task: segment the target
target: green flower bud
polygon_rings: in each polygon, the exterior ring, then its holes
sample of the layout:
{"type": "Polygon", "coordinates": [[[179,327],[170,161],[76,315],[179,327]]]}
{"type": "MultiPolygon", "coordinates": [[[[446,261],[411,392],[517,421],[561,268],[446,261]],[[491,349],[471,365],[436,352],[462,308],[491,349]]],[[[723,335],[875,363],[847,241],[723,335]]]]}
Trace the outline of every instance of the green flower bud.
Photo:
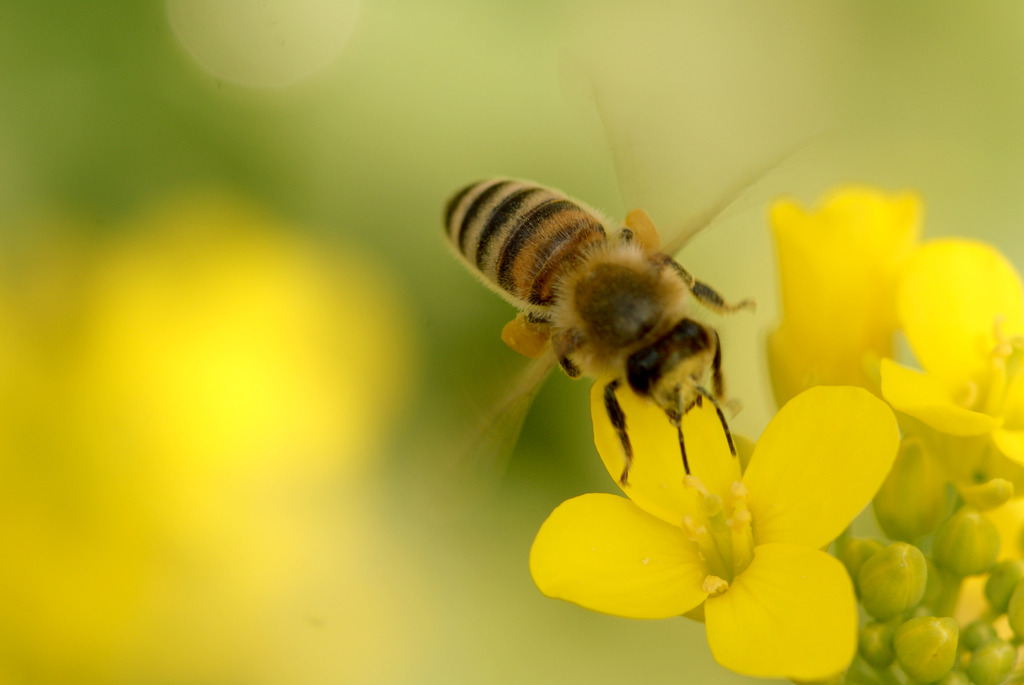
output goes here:
{"type": "Polygon", "coordinates": [[[1004,682],[1015,665],[1016,657],[1016,649],[1004,640],[997,637],[991,639],[973,651],[967,671],[971,681],[976,685],[998,685],[1004,682]]]}
{"type": "Polygon", "coordinates": [[[951,618],[924,617],[912,619],[902,624],[897,630],[894,637],[894,650],[900,666],[908,676],[923,683],[932,683],[947,675],[952,668],[956,660],[958,637],[958,626],[955,620],[951,618]]]}
{"type": "Polygon", "coordinates": [[[890,472],[875,497],[873,503],[875,515],[882,530],[892,539],[913,542],[923,536],[935,531],[947,513],[947,488],[945,475],[938,464],[922,448],[921,442],[916,439],[905,439],[901,444],[898,455],[890,472]]]}
{"type": "Polygon", "coordinates": [[[935,611],[929,607],[919,604],[903,614],[902,619],[907,620],[911,618],[926,617],[935,615],[935,611]]]}
{"type": "Polygon", "coordinates": [[[925,591],[920,603],[921,606],[933,609],[932,614],[937,613],[933,610],[938,607],[939,603],[943,598],[943,594],[946,586],[946,582],[947,574],[943,573],[933,562],[930,558],[926,558],[927,578],[925,591]]]}
{"type": "Polygon", "coordinates": [[[960,636],[960,644],[968,650],[972,650],[976,649],[996,636],[996,632],[994,628],[990,623],[980,620],[971,623],[964,628],[960,636]]]}
{"type": "Polygon", "coordinates": [[[892,645],[894,633],[892,628],[885,623],[871,622],[864,626],[859,635],[859,653],[866,662],[876,669],[882,669],[888,667],[896,657],[892,645]]]}
{"type": "Polygon", "coordinates": [[[924,556],[917,548],[906,543],[893,543],[864,562],[858,574],[858,586],[861,592],[861,602],[866,612],[877,620],[884,621],[903,613],[917,605],[923,596],[927,580],[927,568],[924,556]]]}
{"type": "Polygon", "coordinates": [[[960,489],[961,496],[967,504],[982,511],[986,511],[998,507],[1012,499],[1014,492],[1013,482],[1000,478],[996,478],[984,483],[966,487],[960,489]]]}
{"type": "Polygon", "coordinates": [[[952,670],[944,677],[937,681],[935,685],[970,685],[970,682],[967,676],[964,672],[957,670],[952,670]]]}
{"type": "Polygon", "coordinates": [[[1009,625],[1017,637],[1024,637],[1024,580],[1017,583],[1010,598],[1007,608],[1007,616],[1009,625]]]}
{"type": "Polygon", "coordinates": [[[933,547],[933,557],[937,565],[958,577],[962,577],[986,572],[994,563],[999,551],[1000,543],[998,532],[994,524],[973,508],[965,506],[944,521],[940,526],[936,534],[933,547]]]}
{"type": "Polygon", "coordinates": [[[884,547],[880,541],[869,538],[862,538],[848,537],[840,541],[837,546],[837,557],[846,567],[855,585],[857,580],[860,569],[864,562],[884,547]]]}
{"type": "Polygon", "coordinates": [[[984,591],[992,609],[1001,614],[1006,611],[1011,596],[1017,584],[1024,576],[1024,560],[1016,559],[1009,559],[998,563],[994,566],[986,582],[984,591]]]}

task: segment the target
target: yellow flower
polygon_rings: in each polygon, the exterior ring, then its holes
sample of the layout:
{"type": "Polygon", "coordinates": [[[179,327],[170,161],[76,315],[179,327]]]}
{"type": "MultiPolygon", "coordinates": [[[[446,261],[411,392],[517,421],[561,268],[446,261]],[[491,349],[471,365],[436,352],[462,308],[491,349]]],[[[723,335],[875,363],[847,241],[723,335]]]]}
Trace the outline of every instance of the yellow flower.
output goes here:
{"type": "MultiPolygon", "coordinates": [[[[563,502],[541,527],[530,553],[531,574],[542,593],[598,611],[633,618],[663,618],[703,609],[710,648],[718,663],[734,671],[754,676],[817,680],[841,672],[854,657],[857,637],[856,602],[850,578],[840,562],[822,551],[872,498],[895,459],[899,437],[891,409],[862,389],[849,387],[819,387],[799,395],[780,410],[759,439],[745,473],[729,451],[717,414],[709,402],[687,414],[683,424],[691,475],[684,474],[676,434],[658,409],[627,391],[619,394],[633,442],[635,458],[624,498],[609,494],[588,494],[563,502]]],[[[606,416],[599,382],[592,394],[595,442],[613,479],[622,472],[621,442],[606,416]]]]}
{"type": "Polygon", "coordinates": [[[952,239],[931,242],[919,249],[908,262],[898,290],[897,307],[907,340],[924,372],[915,371],[886,358],[881,367],[883,396],[894,408],[913,417],[940,433],[960,437],[989,436],[997,451],[1019,464],[1024,464],[1024,310],[1024,292],[1016,271],[999,252],[987,245],[969,240],[952,239]]]}
{"type": "Polygon", "coordinates": [[[899,270],[919,237],[921,222],[921,205],[917,196],[910,193],[887,195],[867,188],[849,187],[836,190],[824,198],[819,210],[809,213],[791,200],[781,200],[772,207],[770,215],[777,250],[781,283],[783,322],[767,341],[770,370],[778,406],[805,389],[817,385],[856,385],[877,392],[877,360],[892,355],[892,335],[897,326],[894,293],[899,270]]]}
{"type": "Polygon", "coordinates": [[[392,669],[395,644],[408,644],[401,611],[416,595],[397,596],[379,568],[406,565],[405,553],[390,545],[364,477],[395,419],[412,367],[410,336],[403,309],[382,265],[375,269],[368,256],[330,250],[255,206],[224,197],[169,202],[93,245],[74,242],[69,231],[27,234],[15,268],[0,274],[0,542],[10,558],[0,569],[1,682],[15,682],[364,682],[392,669]]]}

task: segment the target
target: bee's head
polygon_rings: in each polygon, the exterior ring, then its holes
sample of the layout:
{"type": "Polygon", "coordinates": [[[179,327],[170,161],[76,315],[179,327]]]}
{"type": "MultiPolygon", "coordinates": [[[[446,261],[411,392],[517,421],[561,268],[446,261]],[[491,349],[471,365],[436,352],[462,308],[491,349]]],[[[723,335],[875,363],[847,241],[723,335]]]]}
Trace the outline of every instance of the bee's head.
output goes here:
{"type": "Polygon", "coordinates": [[[668,413],[683,411],[687,402],[691,399],[694,387],[703,378],[711,364],[716,351],[716,337],[711,330],[691,319],[684,318],[665,335],[651,344],[635,352],[627,359],[626,374],[629,385],[639,395],[651,398],[668,413]]]}

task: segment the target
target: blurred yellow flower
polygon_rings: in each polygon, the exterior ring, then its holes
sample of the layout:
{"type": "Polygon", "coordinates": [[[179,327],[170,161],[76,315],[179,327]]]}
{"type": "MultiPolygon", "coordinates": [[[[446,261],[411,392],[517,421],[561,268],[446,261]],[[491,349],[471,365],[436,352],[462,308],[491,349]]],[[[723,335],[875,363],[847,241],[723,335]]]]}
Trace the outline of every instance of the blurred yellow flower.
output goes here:
{"type": "Polygon", "coordinates": [[[899,271],[918,239],[921,228],[921,202],[915,194],[907,193],[888,195],[868,188],[846,187],[832,191],[812,213],[805,210],[792,200],[779,200],[771,209],[770,216],[778,257],[782,299],[782,324],[767,338],[768,358],[775,398],[779,406],[804,389],[817,385],[857,385],[878,393],[876,361],[892,355],[892,336],[897,327],[895,288],[899,271]]]}
{"type": "MultiPolygon", "coordinates": [[[[231,469],[236,460],[287,469],[359,468],[398,408],[396,401],[409,383],[409,337],[391,288],[378,267],[364,257],[329,251],[297,236],[295,228],[275,224],[271,218],[236,204],[219,201],[170,206],[138,221],[129,236],[105,255],[94,283],[82,342],[85,371],[77,388],[80,403],[95,410],[86,420],[112,426],[126,424],[148,427],[149,449],[157,448],[182,460],[186,469],[231,469]]],[[[90,430],[91,434],[107,441],[111,434],[90,430]]]]}
{"type": "Polygon", "coordinates": [[[94,246],[65,240],[35,247],[30,261],[0,279],[0,521],[0,540],[11,559],[0,571],[0,602],[6,607],[0,626],[0,658],[13,681],[56,682],[310,682],[358,680],[390,667],[388,645],[401,638],[395,596],[380,568],[400,564],[365,503],[365,479],[357,477],[379,451],[410,380],[411,346],[401,307],[384,273],[365,257],[315,245],[298,230],[238,201],[208,196],[167,203],[94,246]]]}
{"type": "Polygon", "coordinates": [[[1019,464],[1024,464],[1024,319],[1024,290],[1014,267],[994,248],[975,241],[951,239],[930,242],[919,249],[908,262],[898,290],[899,316],[909,344],[923,373],[884,359],[881,367],[883,395],[892,406],[941,433],[959,437],[989,436],[1000,454],[1019,464]]]}
{"type": "MultiPolygon", "coordinates": [[[[838,560],[821,551],[872,498],[895,459],[899,437],[892,410],[861,388],[822,387],[805,391],[783,407],[764,431],[744,472],[729,451],[717,413],[709,403],[691,410],[683,420],[690,474],[683,471],[676,434],[657,407],[627,391],[619,394],[634,446],[635,459],[624,498],[608,494],[588,494],[563,502],[540,528],[531,550],[530,569],[538,588],[547,596],[568,600],[589,609],[632,618],[664,618],[703,609],[709,645],[716,660],[731,671],[756,676],[818,681],[844,671],[857,651],[857,605],[849,575],[838,560]]],[[[621,443],[604,410],[602,382],[591,392],[596,444],[610,474],[617,481],[623,466],[621,443]]]]}

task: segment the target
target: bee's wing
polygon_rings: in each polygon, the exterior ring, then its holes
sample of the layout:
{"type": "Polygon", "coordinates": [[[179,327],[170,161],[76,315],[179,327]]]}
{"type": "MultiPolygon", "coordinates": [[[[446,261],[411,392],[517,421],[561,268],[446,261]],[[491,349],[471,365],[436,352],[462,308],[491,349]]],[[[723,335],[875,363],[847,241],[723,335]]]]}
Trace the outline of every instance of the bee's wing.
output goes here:
{"type": "Polygon", "coordinates": [[[667,255],[675,255],[698,233],[728,214],[749,191],[771,174],[779,169],[811,141],[807,141],[798,145],[783,155],[772,160],[766,165],[747,174],[725,192],[712,204],[684,222],[681,228],[671,233],[660,249],[667,255]]]}
{"type": "MultiPolygon", "coordinates": [[[[699,40],[690,45],[674,36],[675,29],[697,31],[686,23],[665,31],[647,24],[642,31],[625,31],[620,49],[609,52],[593,41],[582,41],[579,48],[564,54],[561,71],[564,92],[593,136],[611,155],[625,211],[644,208],[660,228],[664,252],[674,255],[700,231],[734,211],[763,201],[776,191],[760,187],[768,175],[824,131],[835,130],[829,115],[809,106],[799,95],[809,87],[791,75],[805,69],[798,53],[767,61],[751,53],[738,62],[722,48],[724,71],[709,80],[708,64],[713,62],[718,49],[699,40]],[[763,98],[765,91],[774,88],[790,97],[763,98]],[[779,67],[791,62],[796,71],[779,67]]],[[[695,21],[729,21],[729,16],[690,16],[695,21]]],[[[681,8],[681,17],[695,13],[681,8]]]]}
{"type": "Polygon", "coordinates": [[[443,481],[436,490],[439,495],[434,510],[435,515],[450,517],[473,510],[475,504],[488,496],[497,485],[506,470],[532,403],[555,364],[555,358],[549,347],[543,355],[529,362],[498,402],[490,406],[466,441],[456,447],[451,460],[442,466],[441,477],[443,481]]]}

